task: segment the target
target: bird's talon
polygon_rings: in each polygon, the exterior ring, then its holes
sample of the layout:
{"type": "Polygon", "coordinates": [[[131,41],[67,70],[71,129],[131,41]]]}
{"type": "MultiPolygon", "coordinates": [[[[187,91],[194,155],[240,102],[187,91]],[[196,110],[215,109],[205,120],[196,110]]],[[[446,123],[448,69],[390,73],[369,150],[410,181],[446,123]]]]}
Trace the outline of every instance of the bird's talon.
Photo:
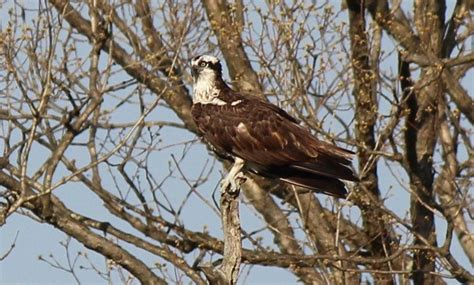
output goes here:
{"type": "Polygon", "coordinates": [[[247,178],[243,175],[240,175],[236,177],[235,180],[236,181],[238,186],[240,186],[246,182],[247,178]]]}
{"type": "Polygon", "coordinates": [[[221,193],[225,193],[226,192],[232,194],[236,193],[239,191],[240,187],[247,179],[243,174],[242,172],[241,172],[234,176],[235,177],[230,177],[228,176],[221,181],[220,185],[221,193]]]}
{"type": "Polygon", "coordinates": [[[229,181],[227,180],[229,179],[223,179],[220,183],[220,189],[221,193],[225,193],[229,187],[230,185],[229,181]]]}

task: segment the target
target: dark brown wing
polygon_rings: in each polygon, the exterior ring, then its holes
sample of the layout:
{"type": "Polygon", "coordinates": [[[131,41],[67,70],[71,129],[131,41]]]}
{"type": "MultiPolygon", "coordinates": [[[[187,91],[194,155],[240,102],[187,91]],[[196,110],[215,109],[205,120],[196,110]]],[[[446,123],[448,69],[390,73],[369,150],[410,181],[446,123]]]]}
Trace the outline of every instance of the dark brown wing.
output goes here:
{"type": "MultiPolygon", "coordinates": [[[[249,99],[242,99],[238,104],[214,105],[209,104],[205,105],[197,104],[193,107],[193,117],[205,140],[214,146],[217,151],[230,154],[244,159],[249,167],[258,173],[268,176],[277,177],[287,182],[305,187],[304,183],[312,177],[321,182],[321,178],[333,179],[357,180],[349,166],[352,153],[348,151],[316,139],[305,129],[298,125],[296,120],[284,111],[273,105],[262,101],[249,99]]],[[[343,183],[339,181],[338,188],[343,187],[343,183]]],[[[306,185],[309,189],[317,188],[310,185],[306,185]]]]}

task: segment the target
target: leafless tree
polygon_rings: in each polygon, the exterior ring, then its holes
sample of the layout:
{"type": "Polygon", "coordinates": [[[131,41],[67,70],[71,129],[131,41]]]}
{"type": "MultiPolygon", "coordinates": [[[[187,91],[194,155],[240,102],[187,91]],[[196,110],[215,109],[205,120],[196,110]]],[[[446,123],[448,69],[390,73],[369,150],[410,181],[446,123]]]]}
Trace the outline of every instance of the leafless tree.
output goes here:
{"type": "MultiPolygon", "coordinates": [[[[23,215],[65,233],[69,238],[61,243],[68,257],[66,264],[50,256],[40,256],[40,260],[69,273],[78,284],[81,270],[92,269],[104,280],[126,283],[160,284],[169,283],[225,283],[215,269],[223,260],[224,244],[216,188],[226,165],[213,156],[199,140],[190,114],[192,82],[187,61],[197,54],[212,54],[222,58],[234,89],[258,95],[284,108],[322,139],[357,151],[356,171],[362,181],[351,186],[347,201],[309,193],[255,176],[245,182],[240,192],[241,212],[247,217],[240,222],[242,243],[240,281],[254,273],[253,265],[285,269],[305,284],[356,284],[364,282],[382,284],[442,284],[451,278],[461,282],[474,282],[472,267],[474,260],[473,207],[471,178],[473,173],[472,125],[474,121],[472,80],[474,68],[472,1],[415,0],[410,3],[398,0],[347,0],[337,7],[330,1],[284,1],[166,0],[160,1],[46,0],[27,5],[17,1],[1,3],[3,19],[0,40],[0,96],[1,140],[0,177],[1,193],[0,224],[9,223],[11,215],[23,215]],[[105,258],[107,266],[102,268],[85,251],[75,255],[68,249],[74,241],[105,258]],[[83,210],[85,200],[100,205],[96,211],[83,210]],[[85,196],[80,202],[68,198],[72,193],[85,196]],[[111,272],[121,277],[114,281],[111,272]]],[[[4,263],[12,249],[4,247],[0,254],[4,263]]]]}

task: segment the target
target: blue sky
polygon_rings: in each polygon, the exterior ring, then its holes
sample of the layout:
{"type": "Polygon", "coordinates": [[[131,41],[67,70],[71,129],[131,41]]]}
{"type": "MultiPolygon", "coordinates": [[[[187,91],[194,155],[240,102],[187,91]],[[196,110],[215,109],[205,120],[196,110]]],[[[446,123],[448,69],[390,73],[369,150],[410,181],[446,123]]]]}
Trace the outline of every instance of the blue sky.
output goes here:
{"type": "MultiPolygon", "coordinates": [[[[71,240],[68,253],[60,243],[68,240],[67,236],[49,225],[36,222],[21,214],[15,214],[9,218],[7,222],[0,230],[0,254],[8,249],[14,238],[18,234],[15,248],[8,258],[0,263],[0,281],[4,283],[53,284],[75,283],[70,273],[59,270],[38,259],[39,255],[49,260],[56,259],[61,263],[67,262],[67,255],[74,256],[78,251],[85,252],[96,267],[106,268],[106,261],[94,252],[86,251],[77,241],[71,240]]],[[[165,179],[162,189],[172,189],[176,193],[167,196],[176,207],[181,203],[186,202],[180,221],[190,229],[200,231],[206,229],[215,236],[221,237],[219,216],[196,195],[192,195],[186,200],[187,191],[179,191],[188,187],[181,179],[165,179]]],[[[113,218],[103,207],[101,202],[92,194],[84,190],[79,183],[68,183],[54,192],[71,208],[77,211],[102,220],[113,219],[114,223],[124,229],[134,231],[128,225],[113,218]]],[[[163,128],[160,132],[161,141],[154,144],[159,150],[147,159],[162,167],[156,170],[158,176],[164,179],[168,174],[168,168],[175,169],[171,155],[178,157],[187,149],[183,145],[169,146],[175,143],[196,139],[194,134],[172,128],[163,128]]],[[[295,277],[280,269],[243,266],[240,282],[264,284],[286,284],[295,282],[295,277]],[[246,276],[250,268],[251,274],[246,276]]],[[[391,190],[387,203],[388,207],[403,217],[406,213],[409,194],[399,188],[394,176],[389,173],[382,159],[379,164],[379,172],[383,191],[391,190]]],[[[180,165],[182,172],[188,177],[197,178],[202,169],[206,172],[213,166],[222,169],[219,165],[201,144],[193,146],[180,165]]],[[[250,208],[243,203],[241,207],[241,217],[243,229],[251,231],[264,225],[262,219],[250,208]]],[[[218,184],[221,171],[212,171],[209,181],[199,188],[200,195],[210,198],[218,184]]],[[[130,110],[128,105],[121,108],[115,113],[114,122],[129,121],[138,116],[138,109],[136,105],[130,110]]],[[[158,107],[146,120],[178,121],[177,116],[164,107],[158,107]]],[[[93,270],[78,270],[78,275],[85,284],[104,283],[93,270]]],[[[32,158],[31,170],[39,167],[47,155],[39,147],[32,158]]],[[[156,262],[156,257],[127,245],[123,245],[150,263],[156,262]]],[[[468,268],[468,260],[463,258],[458,242],[454,238],[453,245],[454,256],[468,268]]],[[[67,156],[74,157],[80,163],[87,160],[74,147],[67,152],[67,156]]],[[[6,27],[8,16],[8,6],[4,5],[0,11],[2,29],[6,27]]],[[[467,78],[473,78],[473,70],[464,78],[463,85],[468,88],[470,94],[474,94],[474,86],[468,82],[467,78]]],[[[387,66],[396,66],[395,56],[388,56],[383,64],[387,66]]],[[[344,212],[357,217],[358,209],[347,205],[344,212]]],[[[386,50],[393,50],[393,45],[386,36],[383,43],[386,50]]],[[[261,238],[268,244],[272,243],[272,236],[264,233],[261,238]]],[[[446,224],[437,218],[437,226],[443,234],[446,224]]],[[[77,264],[89,267],[87,259],[81,256],[77,264]]],[[[331,128],[335,123],[328,118],[326,128],[331,128]]],[[[127,78],[120,74],[114,79],[118,82],[127,78]]],[[[347,22],[346,13],[342,13],[339,20],[347,22]]],[[[104,182],[114,190],[112,179],[104,182]]],[[[154,95],[149,95],[147,104],[151,104],[154,99],[154,95]]],[[[335,8],[339,8],[339,1],[333,1],[335,8]]],[[[112,279],[118,282],[120,277],[115,274],[112,279]]],[[[398,178],[406,179],[401,170],[398,178]]],[[[112,99],[109,106],[115,106],[112,99]]],[[[89,50],[84,50],[85,57],[89,50]]],[[[171,273],[173,268],[167,268],[171,273]]]]}

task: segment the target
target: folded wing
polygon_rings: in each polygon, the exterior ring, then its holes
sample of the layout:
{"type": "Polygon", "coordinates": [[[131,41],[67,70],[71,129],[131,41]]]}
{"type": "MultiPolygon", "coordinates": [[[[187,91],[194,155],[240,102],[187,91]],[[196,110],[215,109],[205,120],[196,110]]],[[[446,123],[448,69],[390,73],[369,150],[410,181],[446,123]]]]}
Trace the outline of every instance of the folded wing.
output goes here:
{"type": "Polygon", "coordinates": [[[358,181],[350,167],[353,153],[349,151],[319,140],[312,136],[310,132],[298,125],[297,121],[284,111],[275,106],[265,102],[254,99],[241,99],[237,104],[215,105],[197,105],[193,107],[193,116],[205,140],[215,147],[217,152],[239,157],[245,160],[248,168],[253,171],[262,175],[280,179],[285,182],[338,197],[345,197],[346,191],[344,184],[341,180],[358,181]]]}

